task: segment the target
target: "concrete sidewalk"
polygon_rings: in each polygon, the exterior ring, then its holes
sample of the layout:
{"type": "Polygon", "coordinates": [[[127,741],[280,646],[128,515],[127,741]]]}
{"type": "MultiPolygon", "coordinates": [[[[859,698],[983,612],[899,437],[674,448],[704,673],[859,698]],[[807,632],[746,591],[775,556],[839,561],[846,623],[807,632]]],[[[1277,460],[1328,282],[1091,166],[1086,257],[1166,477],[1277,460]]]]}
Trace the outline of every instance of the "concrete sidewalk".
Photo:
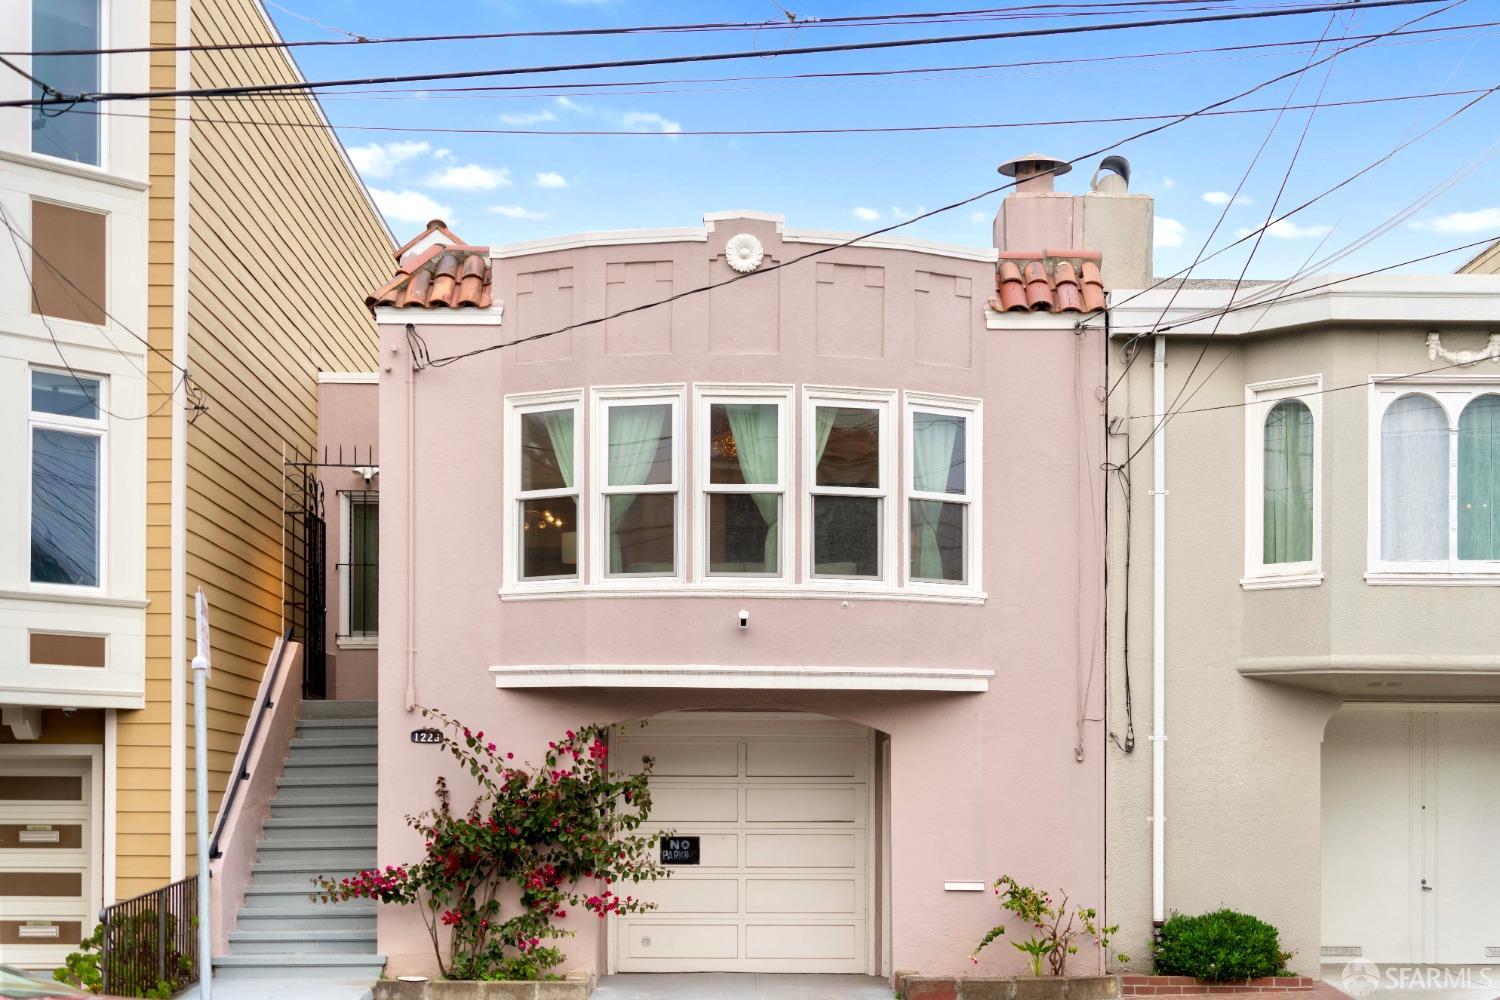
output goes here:
{"type": "Polygon", "coordinates": [[[594,1000],[891,1000],[892,992],[889,984],[882,978],[854,975],[691,973],[674,974],[623,974],[604,977],[594,995],[594,1000]]]}

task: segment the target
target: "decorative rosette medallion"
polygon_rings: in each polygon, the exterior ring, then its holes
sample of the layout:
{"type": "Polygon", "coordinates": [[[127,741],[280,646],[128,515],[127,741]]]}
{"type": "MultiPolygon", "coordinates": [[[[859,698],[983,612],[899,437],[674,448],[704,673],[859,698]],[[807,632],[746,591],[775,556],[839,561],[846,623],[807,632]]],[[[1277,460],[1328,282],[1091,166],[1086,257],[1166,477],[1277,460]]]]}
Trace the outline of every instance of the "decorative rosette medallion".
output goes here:
{"type": "Polygon", "coordinates": [[[764,255],[763,245],[753,234],[743,233],[730,237],[725,246],[725,255],[728,265],[737,272],[746,273],[756,270],[762,262],[764,255]]]}

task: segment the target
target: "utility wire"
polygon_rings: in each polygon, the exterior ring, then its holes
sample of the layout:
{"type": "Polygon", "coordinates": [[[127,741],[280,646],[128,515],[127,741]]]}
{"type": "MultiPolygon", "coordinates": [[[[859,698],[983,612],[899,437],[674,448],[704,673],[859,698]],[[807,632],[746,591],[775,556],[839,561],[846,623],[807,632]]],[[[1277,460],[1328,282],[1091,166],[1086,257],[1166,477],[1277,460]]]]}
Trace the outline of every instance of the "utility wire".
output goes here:
{"type": "MultiPolygon", "coordinates": [[[[478,78],[764,58],[764,51],[738,51],[550,65],[395,75],[391,76],[239,85],[226,87],[146,91],[123,91],[0,101],[0,107],[26,107],[61,103],[145,100],[168,97],[228,97],[292,91],[308,91],[337,87],[478,78]]],[[[1248,11],[1098,24],[1075,25],[972,34],[796,47],[780,50],[779,56],[820,54],[915,47],[1211,23],[1223,23],[1348,10],[1346,1],[1264,11],[1248,11]]],[[[1435,4],[1441,0],[1361,0],[1360,10],[1435,4]]]]}

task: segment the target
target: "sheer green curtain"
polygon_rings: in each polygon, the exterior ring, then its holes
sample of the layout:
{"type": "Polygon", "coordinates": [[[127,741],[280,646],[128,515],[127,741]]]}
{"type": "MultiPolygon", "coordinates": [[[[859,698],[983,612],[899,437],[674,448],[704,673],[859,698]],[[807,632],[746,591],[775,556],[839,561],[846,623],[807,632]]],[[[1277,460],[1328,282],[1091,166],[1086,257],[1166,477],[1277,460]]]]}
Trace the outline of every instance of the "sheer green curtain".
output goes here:
{"type": "Polygon", "coordinates": [[[572,410],[545,411],[542,416],[558,467],[566,487],[573,489],[575,468],[574,455],[574,442],[575,438],[574,415],[572,410]]]}
{"type": "Polygon", "coordinates": [[[1413,393],[1397,400],[1388,407],[1382,420],[1381,441],[1381,518],[1382,558],[1392,561],[1425,561],[1446,560],[1449,556],[1449,490],[1450,434],[1447,414],[1433,398],[1413,393]]]}
{"type": "MultiPolygon", "coordinates": [[[[646,484],[670,415],[670,406],[661,404],[649,405],[617,406],[609,408],[608,481],[609,486],[636,486],[646,484]]],[[[615,494],[610,497],[609,509],[610,531],[610,573],[622,572],[622,555],[618,531],[639,494],[615,494]]]]}
{"type": "MultiPolygon", "coordinates": [[[[778,411],[776,406],[761,404],[727,404],[724,408],[734,439],[738,463],[746,484],[775,484],[778,480],[778,411]]],[[[764,550],[764,572],[776,572],[779,565],[779,493],[752,493],[751,498],[768,527],[764,550]]],[[[827,436],[825,432],[821,437],[825,444],[827,436]]]]}
{"type": "Polygon", "coordinates": [[[1460,417],[1458,441],[1458,557],[1467,560],[1500,560],[1500,395],[1481,395],[1468,404],[1460,417]]]}
{"type": "MultiPolygon", "coordinates": [[[[913,414],[913,484],[916,491],[930,493],[948,493],[953,466],[955,446],[963,421],[962,417],[917,412],[913,414]]],[[[916,500],[911,503],[912,526],[916,534],[911,573],[916,578],[939,580],[944,579],[944,569],[938,537],[938,524],[944,505],[939,502],[916,500]]]]}
{"type": "Polygon", "coordinates": [[[1288,399],[1277,403],[1268,414],[1264,429],[1263,470],[1263,562],[1268,565],[1311,561],[1313,549],[1313,481],[1314,428],[1312,413],[1301,401],[1288,399]]]}
{"type": "Polygon", "coordinates": [[[815,468],[821,462],[831,434],[836,419],[837,411],[834,407],[817,407],[815,413],[815,449],[814,464],[815,468]]]}

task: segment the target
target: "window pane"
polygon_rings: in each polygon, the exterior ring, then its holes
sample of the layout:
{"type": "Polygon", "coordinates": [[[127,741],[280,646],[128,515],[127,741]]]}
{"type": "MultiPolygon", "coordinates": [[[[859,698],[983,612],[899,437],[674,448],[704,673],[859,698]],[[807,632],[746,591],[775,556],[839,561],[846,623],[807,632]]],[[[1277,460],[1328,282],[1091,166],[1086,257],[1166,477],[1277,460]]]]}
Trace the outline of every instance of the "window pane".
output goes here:
{"type": "Polygon", "coordinates": [[[572,496],[561,496],[542,500],[528,500],[521,503],[522,530],[521,574],[524,579],[577,576],[577,544],[578,540],[577,499],[572,496]]]}
{"type": "Polygon", "coordinates": [[[378,564],[379,542],[379,508],[377,499],[351,497],[349,528],[349,628],[352,635],[372,636],[378,634],[378,564]]]}
{"type": "Polygon", "coordinates": [[[31,578],[33,582],[94,586],[99,585],[99,438],[40,428],[33,432],[32,463],[31,578]]]}
{"type": "Polygon", "coordinates": [[[1263,563],[1268,564],[1307,562],[1312,559],[1313,537],[1314,428],[1312,414],[1306,405],[1296,400],[1283,400],[1275,405],[1268,415],[1264,430],[1263,475],[1263,563]]]}
{"type": "MultiPolygon", "coordinates": [[[[92,165],[100,165],[99,117],[89,105],[78,111],[63,111],[64,104],[32,109],[32,151],[92,165]]],[[[100,48],[100,0],[32,0],[32,51],[100,48]]],[[[36,56],[32,62],[32,74],[65,94],[100,91],[99,56],[36,56]]],[[[33,85],[33,98],[43,97],[40,87],[33,85]]]]}
{"type": "Polygon", "coordinates": [[[1470,402],[1460,417],[1458,448],[1458,555],[1460,559],[1500,560],[1500,395],[1483,395],[1470,402]]]}
{"type": "Polygon", "coordinates": [[[815,496],[813,500],[814,540],[814,574],[824,576],[855,577],[879,577],[880,510],[881,500],[873,497],[815,496]]]}
{"type": "Polygon", "coordinates": [[[966,420],[963,416],[920,412],[913,412],[913,472],[915,489],[924,492],[939,492],[962,494],[966,492],[966,420]]]}
{"type": "Polygon", "coordinates": [[[879,412],[873,409],[818,406],[815,412],[815,438],[816,484],[822,486],[880,488],[879,412]]]}
{"type": "Polygon", "coordinates": [[[99,419],[98,403],[101,383],[95,379],[63,373],[33,370],[31,407],[34,412],[76,417],[86,419],[99,419]]]}
{"type": "Polygon", "coordinates": [[[911,502],[910,542],[911,546],[911,577],[917,580],[960,582],[965,580],[965,546],[964,542],[966,505],[933,501],[915,500],[911,502]]]}
{"type": "Polygon", "coordinates": [[[97,325],[106,324],[106,216],[100,213],[34,200],[31,204],[31,299],[29,311],[56,318],[97,325]]]}
{"type": "Polygon", "coordinates": [[[672,447],[671,404],[612,405],[608,410],[608,484],[612,486],[656,485],[672,483],[672,447]]]}
{"type": "Polygon", "coordinates": [[[710,408],[710,482],[717,484],[745,484],[774,485],[779,481],[778,426],[778,407],[773,404],[713,404],[710,408]]]}
{"type": "Polygon", "coordinates": [[[709,572],[716,574],[779,574],[778,531],[780,496],[776,494],[713,493],[708,498],[709,544],[709,572]]]}
{"type": "Polygon", "coordinates": [[[1382,422],[1381,447],[1382,558],[1393,561],[1446,559],[1448,555],[1448,493],[1449,451],[1447,418],[1439,405],[1428,397],[1412,395],[1398,400],[1388,408],[1382,422]]]}
{"type": "Polygon", "coordinates": [[[568,409],[525,413],[521,415],[520,437],[521,487],[523,491],[571,488],[574,484],[574,410],[568,409]]]}
{"type": "Polygon", "coordinates": [[[616,574],[670,575],[675,573],[675,493],[653,493],[649,494],[619,494],[609,496],[610,541],[609,573],[616,574]]]}

